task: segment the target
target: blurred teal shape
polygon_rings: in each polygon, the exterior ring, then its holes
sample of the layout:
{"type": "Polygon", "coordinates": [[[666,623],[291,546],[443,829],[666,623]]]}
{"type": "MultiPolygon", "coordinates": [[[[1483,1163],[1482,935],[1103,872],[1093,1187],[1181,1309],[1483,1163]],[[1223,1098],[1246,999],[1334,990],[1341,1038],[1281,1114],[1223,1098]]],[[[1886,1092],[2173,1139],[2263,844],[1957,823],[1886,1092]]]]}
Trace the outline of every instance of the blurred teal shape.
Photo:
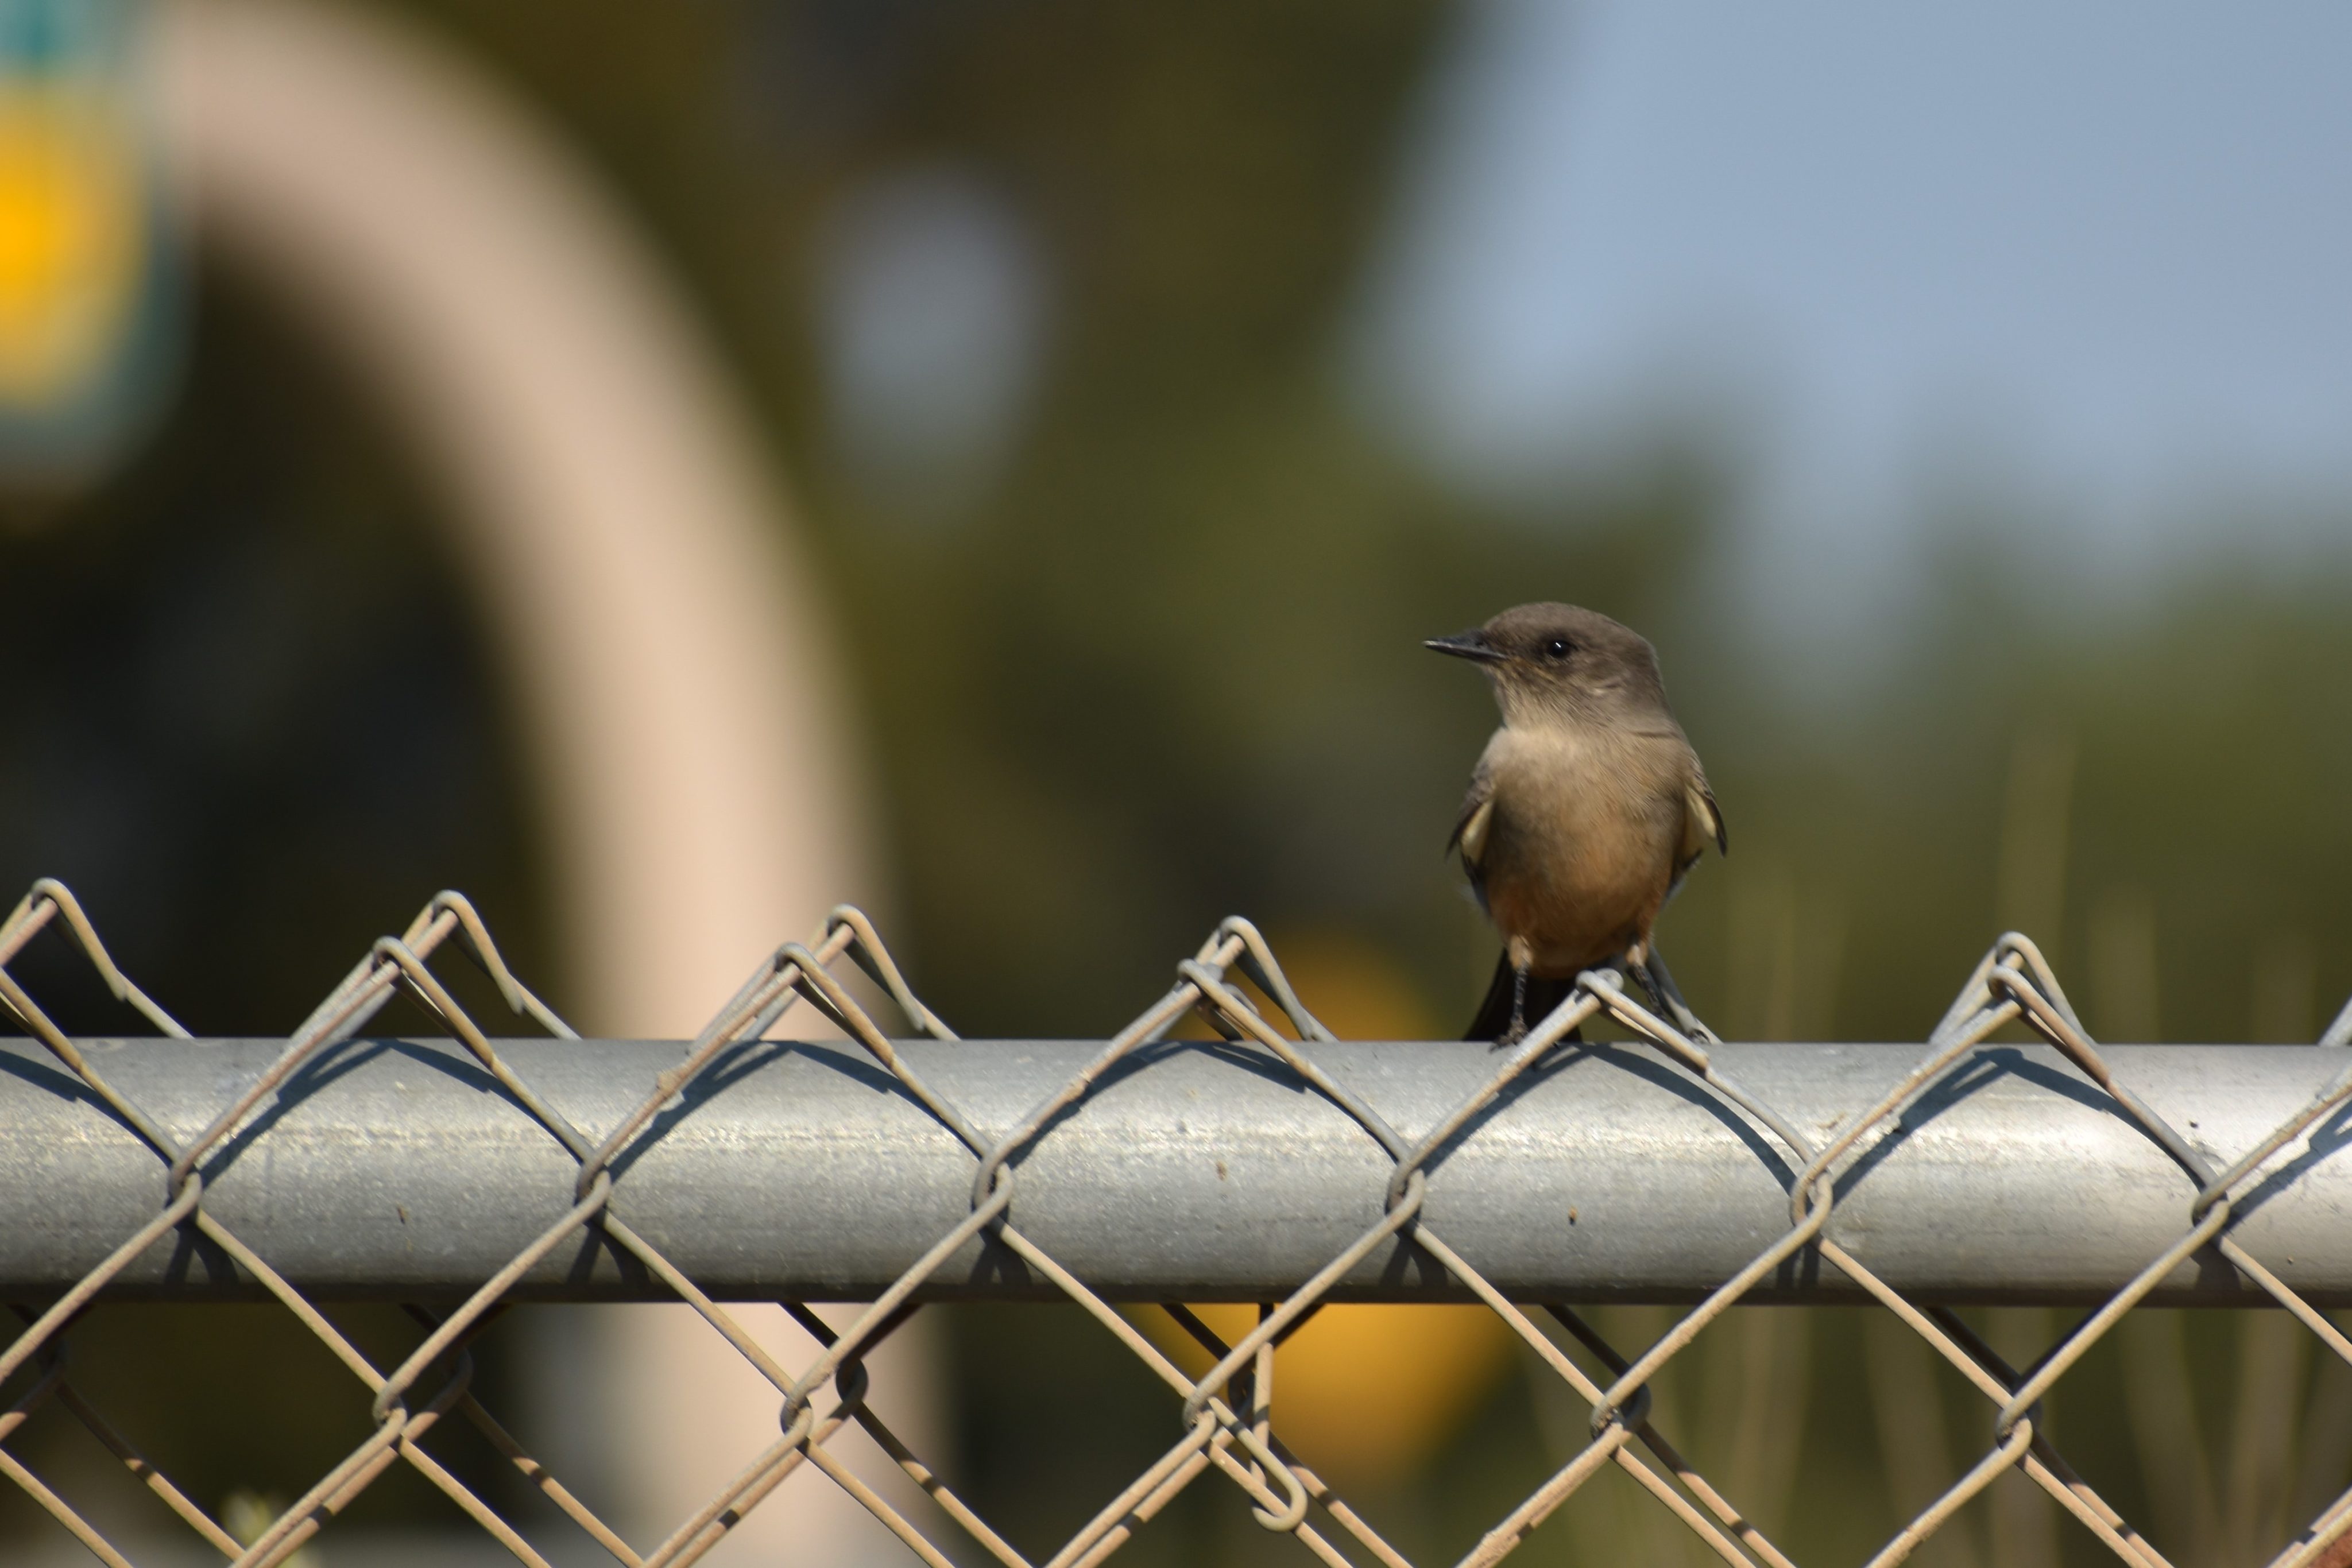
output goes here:
{"type": "Polygon", "coordinates": [[[163,194],[139,64],[147,9],[134,0],[0,0],[0,486],[34,490],[72,489],[103,474],[164,401],[180,359],[182,310],[178,249],[163,194]]]}

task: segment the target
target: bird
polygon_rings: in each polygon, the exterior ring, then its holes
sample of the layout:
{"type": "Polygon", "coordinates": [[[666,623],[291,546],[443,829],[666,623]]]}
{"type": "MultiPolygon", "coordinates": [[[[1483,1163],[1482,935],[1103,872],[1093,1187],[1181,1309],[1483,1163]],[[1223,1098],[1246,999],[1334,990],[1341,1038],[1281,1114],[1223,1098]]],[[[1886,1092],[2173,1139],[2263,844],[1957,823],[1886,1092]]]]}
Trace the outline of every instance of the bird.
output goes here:
{"type": "Polygon", "coordinates": [[[1669,708],[1655,652],[1647,639],[1603,613],[1562,602],[1537,602],[1506,610],[1474,630],[1425,641],[1426,648],[1478,664],[1491,683],[1502,717],[1475,768],[1447,844],[1504,943],[1492,982],[1465,1039],[1512,1043],[1525,1035],[1530,1003],[1540,1019],[1570,993],[1577,974],[1620,961],[1664,1013],[1688,1018],[1652,945],[1654,922],[1710,843],[1727,854],[1727,827],[1698,757],[1669,708]]]}

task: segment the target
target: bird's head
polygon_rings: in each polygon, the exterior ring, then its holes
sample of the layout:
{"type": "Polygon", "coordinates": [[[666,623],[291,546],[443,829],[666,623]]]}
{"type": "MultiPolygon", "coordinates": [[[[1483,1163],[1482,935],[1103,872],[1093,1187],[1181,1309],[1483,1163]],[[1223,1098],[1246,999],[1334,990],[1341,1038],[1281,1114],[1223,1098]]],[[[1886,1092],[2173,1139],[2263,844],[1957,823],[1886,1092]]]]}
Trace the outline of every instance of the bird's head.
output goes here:
{"type": "Polygon", "coordinates": [[[1592,718],[1664,711],[1664,695],[1654,651],[1644,638],[1608,616],[1578,606],[1540,601],[1507,610],[1473,631],[1426,641],[1426,648],[1479,663],[1493,682],[1506,721],[1513,724],[1549,714],[1592,718]]]}

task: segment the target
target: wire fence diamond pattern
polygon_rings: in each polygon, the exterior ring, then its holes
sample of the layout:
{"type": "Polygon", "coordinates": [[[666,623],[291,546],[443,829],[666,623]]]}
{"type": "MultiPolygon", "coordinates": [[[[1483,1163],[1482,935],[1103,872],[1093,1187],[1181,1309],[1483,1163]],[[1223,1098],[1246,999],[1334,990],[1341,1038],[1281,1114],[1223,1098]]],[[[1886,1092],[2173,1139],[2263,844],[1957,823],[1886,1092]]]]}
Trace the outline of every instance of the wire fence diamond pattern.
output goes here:
{"type": "MultiPolygon", "coordinates": [[[[917,1292],[976,1238],[1007,1249],[1087,1312],[1164,1384],[1181,1412],[1177,1440],[1037,1568],[1079,1568],[1107,1560],[1172,1499],[1212,1469],[1246,1495],[1258,1522],[1332,1567],[1410,1562],[1278,1435],[1273,1354],[1358,1264],[1384,1248],[1411,1247],[1484,1303],[1592,1411],[1589,1441],[1477,1541],[1460,1568],[1498,1563],[1604,1467],[1616,1466],[1726,1563],[1791,1568],[1791,1560],[1651,1423],[1649,1384],[1713,1322],[1796,1259],[1819,1259],[1884,1306],[1978,1388],[1994,1412],[1987,1451],[1872,1558],[1873,1568],[1901,1563],[2004,1471],[2019,1469],[2124,1563],[2168,1568],[2166,1558],[2067,1464],[2044,1431],[2041,1401],[2096,1343],[2190,1257],[2210,1248],[2352,1365],[2352,1342],[2232,1237],[2233,1207],[2279,1174],[2276,1159],[2352,1096],[2352,1065],[2231,1165],[2219,1170],[2113,1073],[2032,941],[2007,935],[1978,964],[1908,1073],[1824,1139],[1808,1134],[1717,1069],[1715,1036],[1671,995],[1664,1019],[1630,994],[1616,970],[1586,973],[1567,1002],[1498,1057],[1479,1089],[1415,1140],[1317,1063],[1313,1047],[1334,1039],[1301,1002],[1255,927],[1228,919],[1178,969],[1177,983],[1008,1131],[992,1136],[926,1082],[843,981],[845,961],[866,972],[922,1035],[958,1038],[916,997],[866,917],[845,905],[808,944],[786,943],[741,986],[628,1114],[600,1137],[577,1128],[514,1071],[430,967],[452,944],[487,972],[509,1009],[558,1038],[577,1035],[512,975],[472,905],[455,893],[435,898],[400,936],[381,939],[210,1125],[183,1144],[110,1082],[8,968],[31,939],[53,925],[77,946],[115,996],[166,1037],[189,1034],[121,972],[68,889],[43,880],[0,925],[0,1004],[152,1150],[163,1174],[163,1205],[68,1291],[36,1312],[0,1358],[0,1379],[30,1378],[0,1421],[0,1469],[103,1563],[129,1568],[122,1552],[5,1447],[33,1412],[53,1402],[71,1413],[194,1533],[240,1568],[284,1563],[393,1465],[411,1465],[520,1562],[545,1568],[541,1552],[424,1447],[444,1419],[469,1422],[578,1530],[628,1568],[681,1568],[704,1554],[802,1465],[819,1469],[934,1568],[982,1554],[1011,1568],[1034,1568],[871,1409],[866,1358],[921,1307],[917,1292]],[[1166,1310],[1215,1360],[1205,1375],[1190,1377],[1130,1321],[1018,1228],[1019,1163],[1127,1060],[1196,1015],[1239,1048],[1262,1052],[1352,1120],[1391,1164],[1376,1222],[1230,1344],[1181,1304],[1166,1310]],[[379,1369],[307,1298],[205,1207],[206,1176],[298,1071],[356,1035],[399,993],[419,1003],[578,1166],[569,1210],[452,1311],[409,1307],[423,1337],[397,1367],[379,1369]],[[795,1373],[615,1212],[616,1166],[664,1128],[657,1117],[736,1047],[763,1038],[803,998],[864,1050],[971,1156],[970,1212],[839,1333],[801,1302],[785,1307],[824,1350],[795,1373]],[[1491,1283],[1427,1221],[1427,1196],[1451,1145],[1586,1022],[1605,1017],[1641,1038],[1783,1153],[1788,1228],[1643,1351],[1625,1355],[1570,1306],[1538,1304],[1565,1343],[1491,1283]],[[1914,1304],[1826,1233],[1842,1177],[1918,1098],[1965,1068],[1979,1046],[2012,1023],[2048,1040],[2183,1171],[2186,1226],[2175,1243],[2022,1370],[2008,1364],[1949,1307],[1914,1304]],[[652,1549],[640,1552],[553,1476],[472,1395],[469,1349],[535,1264],[592,1228],[698,1313],[776,1390],[780,1434],[652,1549]],[[247,1545],[151,1464],[72,1385],[62,1347],[75,1319],[144,1251],[189,1228],[217,1248],[300,1321],[370,1392],[373,1431],[247,1545]],[[853,1425],[868,1434],[963,1534],[955,1555],[847,1467],[829,1445],[853,1425]]],[[[2352,1535],[2352,1491],[2346,1491],[2277,1552],[2272,1568],[2343,1564],[2352,1535]]],[[[2352,1005],[2318,1043],[2352,1042],[2352,1005]]]]}

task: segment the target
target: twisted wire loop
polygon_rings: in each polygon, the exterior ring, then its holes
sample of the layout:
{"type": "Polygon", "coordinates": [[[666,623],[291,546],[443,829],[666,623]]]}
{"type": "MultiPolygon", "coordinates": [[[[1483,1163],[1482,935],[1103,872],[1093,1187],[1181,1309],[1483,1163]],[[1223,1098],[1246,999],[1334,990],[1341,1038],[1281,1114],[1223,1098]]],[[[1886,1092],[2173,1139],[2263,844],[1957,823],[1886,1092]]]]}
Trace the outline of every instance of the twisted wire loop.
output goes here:
{"type": "MultiPolygon", "coordinates": [[[[2168,1568],[2164,1557],[2063,1458],[2046,1428],[2046,1396],[2114,1325],[2199,1253],[2224,1260],[2352,1366],[2352,1341],[2239,1242],[2235,1218],[2352,1096],[2352,1061],[2299,1110],[2219,1170],[2114,1072],[2033,943],[2011,932],[1988,950],[1929,1036],[1924,1054],[1870,1105],[1813,1135],[1724,1071],[1716,1038],[1665,978],[1661,1018],[1610,967],[1592,971],[1454,1108],[1412,1136],[1315,1059],[1333,1036],[1307,1009],[1255,925],[1227,919],[1177,969],[1173,986],[1009,1127],[988,1128],[929,1083],[846,982],[844,964],[859,970],[921,1036],[959,1039],[918,997],[864,915],[837,907],[808,941],[782,944],[751,974],[629,1110],[602,1133],[578,1127],[509,1064],[433,967],[446,950],[471,959],[510,1012],[561,1040],[577,1035],[512,974],[476,910],[456,893],[436,896],[401,934],[377,941],[261,1070],[198,1132],[182,1138],[120,1090],[21,985],[9,966],[45,930],[77,948],[110,993],[162,1036],[190,1036],[118,968],[70,892],[45,879],[0,924],[0,1006],[153,1154],[163,1176],[156,1211],[55,1301],[15,1308],[23,1326],[0,1356],[0,1382],[18,1390],[0,1418],[0,1470],[104,1563],[128,1559],[7,1447],[31,1415],[53,1405],[80,1423],[184,1526],[238,1568],[282,1563],[396,1463],[416,1469],[518,1561],[545,1568],[541,1552],[427,1450],[425,1439],[453,1412],[479,1433],[561,1516],[626,1568],[681,1568],[706,1554],[802,1467],[820,1471],[933,1568],[982,1556],[1008,1568],[1078,1568],[1105,1562],[1200,1477],[1214,1469],[1239,1490],[1258,1523],[1333,1568],[1412,1562],[1282,1437],[1274,1355],[1367,1260],[1412,1257],[1482,1302],[1591,1410],[1588,1438],[1459,1559],[1459,1568],[1501,1562],[1603,1468],[1615,1466],[1726,1564],[1793,1568],[1757,1521],[1691,1464],[1652,1418],[1652,1384],[1705,1331],[1761,1285],[1821,1267],[1838,1271],[1947,1360],[1992,1406],[1986,1449],[1872,1559],[1873,1568],[1901,1563],[2007,1470],[2021,1471],[2123,1563],[2168,1568]],[[1191,1018],[1331,1104],[1388,1162],[1376,1219],[1230,1343],[1181,1302],[1162,1310],[1213,1363],[1196,1378],[1019,1226],[1020,1166],[1112,1077],[1191,1018]],[[396,1367],[379,1369],[310,1301],[205,1207],[205,1190],[292,1078],[355,1037],[397,995],[417,1005],[574,1164],[569,1207],[452,1311],[407,1308],[420,1337],[396,1367]],[[967,1213],[841,1329],[800,1302],[782,1303],[820,1352],[795,1373],[628,1222],[618,1173],[664,1133],[663,1113],[717,1077],[803,999],[871,1058],[972,1162],[967,1213]],[[2037,1034],[2181,1171],[2184,1228],[2174,1243],[2023,1369],[2011,1365],[1951,1310],[1908,1301],[1831,1234],[1843,1183],[1866,1179],[1862,1161],[1902,1131],[1906,1111],[1968,1071],[1997,1031],[2015,1025],[2037,1034]],[[1754,1135],[1759,1176],[1786,1193],[1788,1227],[1646,1348],[1628,1355],[1567,1302],[1513,1301],[1431,1225],[1430,1195],[1451,1155],[1507,1110],[1515,1083],[1573,1059],[1608,1061],[1625,1052],[1662,1061],[1754,1135]],[[1168,1388],[1176,1434],[1162,1454],[1043,1560],[1024,1556],[878,1416],[869,1400],[873,1353],[919,1312],[925,1286],[976,1241],[1008,1254],[1086,1312],[1168,1388]],[[694,1309],[776,1392],[779,1433],[663,1539],[640,1551],[553,1476],[472,1393],[472,1348],[537,1264],[592,1234],[694,1309]],[[73,1385],[67,1343],[75,1321],[145,1251],[173,1235],[202,1238],[298,1319],[368,1390],[372,1432],[252,1540],[242,1543],[148,1459],[73,1385]],[[853,1427],[865,1433],[962,1536],[957,1557],[835,1452],[835,1438],[853,1427]],[[1585,1046],[1579,1027],[1605,1018],[1635,1037],[1628,1046],[1585,1046]]],[[[2352,1529],[2349,1490],[2279,1550],[2271,1568],[2331,1563],[2352,1529]]],[[[2318,1043],[2352,1044],[2352,1004],[2318,1043]]]]}
{"type": "MultiPolygon", "coordinates": [[[[224,1145],[293,1071],[355,1032],[400,988],[418,997],[542,1121],[551,1115],[505,1067],[423,963],[455,934],[462,938],[519,1013],[552,1017],[508,971],[478,916],[462,896],[444,893],[426,905],[402,937],[381,942],[299,1030],[278,1058],[204,1130],[183,1145],[104,1078],[6,967],[35,935],[58,922],[110,989],[167,1036],[186,1040],[190,1033],[123,977],[68,889],[44,879],[0,925],[0,1004],[150,1147],[165,1167],[164,1201],[157,1213],[45,1311],[17,1310],[27,1325],[0,1355],[0,1383],[37,1357],[46,1370],[10,1408],[0,1441],[38,1406],[54,1399],[73,1414],[191,1529],[242,1568],[283,1562],[396,1460],[405,1460],[524,1561],[541,1561],[504,1521],[418,1444],[452,1406],[469,1399],[472,1364],[464,1348],[499,1309],[495,1298],[437,1326],[418,1352],[389,1376],[378,1370],[320,1311],[202,1206],[205,1156],[224,1145]],[[243,1545],[100,1416],[66,1377],[61,1335],[109,1282],[164,1236],[184,1227],[211,1242],[296,1316],[373,1394],[375,1429],[367,1439],[248,1545],[243,1545]],[[440,1381],[420,1407],[410,1409],[407,1395],[437,1364],[440,1381]]],[[[1,1468],[103,1562],[127,1561],[56,1493],[9,1455],[1,1468]]]]}

